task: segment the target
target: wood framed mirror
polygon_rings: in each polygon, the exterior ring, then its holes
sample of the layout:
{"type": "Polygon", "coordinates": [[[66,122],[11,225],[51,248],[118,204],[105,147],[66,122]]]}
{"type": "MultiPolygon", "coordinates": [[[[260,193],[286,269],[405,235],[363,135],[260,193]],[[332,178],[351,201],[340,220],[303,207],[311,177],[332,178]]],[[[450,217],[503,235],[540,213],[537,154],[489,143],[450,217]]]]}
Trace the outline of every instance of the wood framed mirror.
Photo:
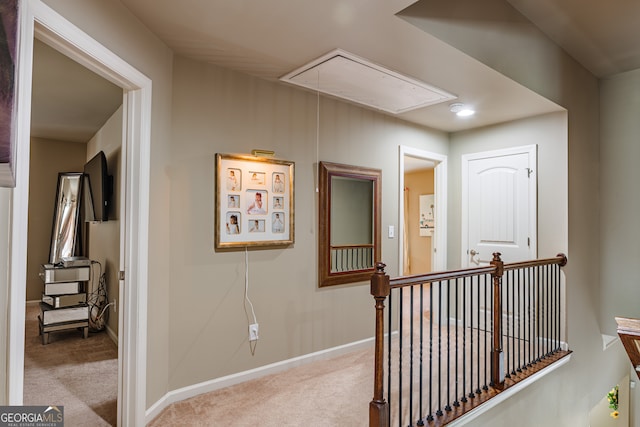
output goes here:
{"type": "Polygon", "coordinates": [[[380,242],[381,234],[381,184],[382,170],[320,161],[319,168],[319,252],[318,274],[320,287],[365,281],[369,280],[375,269],[375,263],[380,260],[381,248],[380,242]]]}

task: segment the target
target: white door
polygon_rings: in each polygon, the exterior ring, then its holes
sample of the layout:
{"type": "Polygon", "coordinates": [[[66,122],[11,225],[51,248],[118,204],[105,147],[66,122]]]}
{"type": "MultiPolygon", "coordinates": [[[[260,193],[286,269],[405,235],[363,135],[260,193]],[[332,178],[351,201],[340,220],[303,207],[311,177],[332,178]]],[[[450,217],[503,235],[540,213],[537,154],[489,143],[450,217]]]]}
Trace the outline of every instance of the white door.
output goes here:
{"type": "Polygon", "coordinates": [[[513,262],[536,258],[536,214],[537,210],[536,183],[536,145],[465,155],[462,158],[463,179],[462,184],[462,267],[473,267],[490,263],[494,252],[500,252],[503,262],[513,262]]]}

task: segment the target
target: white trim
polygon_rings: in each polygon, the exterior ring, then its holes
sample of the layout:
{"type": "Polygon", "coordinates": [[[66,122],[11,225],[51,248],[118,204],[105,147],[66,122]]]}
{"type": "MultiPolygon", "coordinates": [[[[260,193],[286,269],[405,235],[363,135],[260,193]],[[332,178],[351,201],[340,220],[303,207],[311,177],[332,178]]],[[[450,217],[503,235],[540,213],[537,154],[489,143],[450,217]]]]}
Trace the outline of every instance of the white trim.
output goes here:
{"type": "Polygon", "coordinates": [[[147,324],[148,251],[148,244],[150,157],[151,99],[151,80],[144,89],[128,92],[125,97],[125,102],[128,106],[126,120],[127,136],[123,144],[123,151],[126,142],[126,176],[127,184],[125,225],[128,229],[125,233],[127,238],[124,240],[125,254],[124,270],[126,274],[120,298],[123,328],[119,329],[119,348],[122,355],[121,359],[122,399],[118,401],[123,414],[121,419],[124,425],[138,426],[143,422],[146,405],[147,324]]]}
{"type": "Polygon", "coordinates": [[[531,211],[529,217],[529,229],[530,245],[529,252],[531,259],[535,259],[537,254],[537,172],[537,145],[532,144],[530,145],[493,150],[474,153],[463,154],[461,157],[461,170],[462,174],[461,191],[461,252],[460,257],[462,269],[468,267],[469,232],[468,223],[469,219],[468,212],[468,169],[470,161],[491,157],[512,155],[519,154],[528,154],[535,168],[532,172],[533,178],[529,180],[529,206],[535,206],[536,208],[531,211]]]}
{"type": "Polygon", "coordinates": [[[150,423],[164,409],[172,404],[189,398],[262,377],[314,362],[328,359],[340,356],[354,351],[372,348],[374,344],[374,338],[369,338],[363,340],[304,355],[253,369],[185,387],[171,391],[166,394],[149,408],[146,413],[146,424],[150,423]]]}
{"type": "Polygon", "coordinates": [[[16,172],[16,185],[12,193],[12,212],[9,225],[10,229],[10,261],[8,275],[8,322],[6,379],[8,405],[21,405],[23,398],[24,360],[24,343],[25,323],[27,232],[28,192],[30,145],[29,141],[30,133],[31,83],[34,21],[27,3],[23,2],[19,6],[20,22],[20,34],[18,48],[18,60],[16,72],[17,91],[15,124],[16,138],[15,136],[16,152],[15,164],[16,172]]]}
{"type": "Polygon", "coordinates": [[[21,405],[23,398],[24,360],[24,337],[27,231],[28,192],[29,176],[29,148],[33,38],[37,34],[38,38],[125,90],[124,102],[127,107],[125,117],[126,138],[123,142],[124,176],[127,182],[125,227],[127,227],[124,259],[127,270],[126,285],[121,298],[123,327],[119,328],[121,353],[119,359],[119,377],[122,381],[118,396],[118,425],[143,425],[145,416],[146,386],[148,246],[151,103],[151,80],[76,27],[40,0],[29,0],[21,3],[20,45],[18,63],[18,79],[17,136],[16,187],[13,192],[13,211],[11,225],[11,257],[9,285],[9,315],[7,379],[9,405],[21,405]]]}
{"type": "Polygon", "coordinates": [[[601,334],[602,341],[603,347],[603,351],[607,350],[608,348],[612,346],[615,342],[620,341],[620,338],[617,336],[613,336],[605,334],[601,334]]]}
{"type": "Polygon", "coordinates": [[[447,187],[447,156],[411,147],[400,145],[399,150],[399,223],[398,229],[399,269],[401,276],[404,257],[403,251],[404,237],[404,156],[408,156],[436,162],[434,170],[435,200],[436,209],[435,216],[435,232],[434,247],[436,251],[433,258],[434,261],[432,267],[432,271],[442,271],[446,270],[447,262],[447,206],[448,200],[447,187]]]}
{"type": "MultiPolygon", "coordinates": [[[[11,260],[10,251],[10,231],[12,204],[12,196],[13,190],[9,188],[0,187],[0,307],[6,312],[8,312],[9,302],[8,286],[9,282],[9,269],[11,260]]],[[[0,402],[7,405],[8,399],[7,395],[8,389],[8,356],[9,358],[8,345],[9,319],[7,315],[0,317],[0,350],[0,364],[2,376],[0,379],[0,402]]]]}
{"type": "Polygon", "coordinates": [[[465,425],[474,419],[500,404],[530,385],[538,381],[569,362],[571,358],[571,353],[558,361],[553,363],[548,367],[519,382],[513,386],[508,388],[494,397],[446,425],[453,427],[465,425]]]}

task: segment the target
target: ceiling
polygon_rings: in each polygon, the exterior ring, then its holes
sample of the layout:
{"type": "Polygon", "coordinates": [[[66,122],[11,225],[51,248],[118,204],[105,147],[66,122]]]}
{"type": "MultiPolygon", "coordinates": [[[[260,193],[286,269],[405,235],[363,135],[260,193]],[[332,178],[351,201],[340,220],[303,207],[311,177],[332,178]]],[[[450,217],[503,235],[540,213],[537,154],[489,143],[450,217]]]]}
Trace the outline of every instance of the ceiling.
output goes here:
{"type": "Polygon", "coordinates": [[[36,40],[34,44],[34,56],[32,90],[31,136],[70,142],[88,142],[123,102],[123,90],[116,86],[40,41],[36,40]]]}
{"type": "MultiPolygon", "coordinates": [[[[459,118],[449,112],[449,101],[396,115],[403,119],[444,131],[453,132],[559,110],[561,108],[448,45],[402,18],[400,12],[413,4],[445,5],[450,11],[470,6],[469,0],[326,0],[319,2],[302,2],[298,0],[266,0],[259,2],[216,0],[120,0],[133,13],[178,55],[214,64],[273,81],[335,49],[340,49],[401,74],[444,90],[456,96],[455,101],[472,105],[478,112],[470,118],[459,118]]],[[[508,0],[483,0],[482,6],[499,3],[516,9],[596,76],[604,77],[640,67],[640,2],[633,0],[508,0]]],[[[115,110],[122,100],[121,90],[106,82],[95,82],[95,75],[87,77],[86,85],[79,75],[65,71],[56,72],[57,66],[65,70],[73,65],[38,47],[34,61],[33,127],[41,134],[80,127],[76,139],[82,139],[99,128],[94,123],[106,121],[104,110],[115,110]]]]}

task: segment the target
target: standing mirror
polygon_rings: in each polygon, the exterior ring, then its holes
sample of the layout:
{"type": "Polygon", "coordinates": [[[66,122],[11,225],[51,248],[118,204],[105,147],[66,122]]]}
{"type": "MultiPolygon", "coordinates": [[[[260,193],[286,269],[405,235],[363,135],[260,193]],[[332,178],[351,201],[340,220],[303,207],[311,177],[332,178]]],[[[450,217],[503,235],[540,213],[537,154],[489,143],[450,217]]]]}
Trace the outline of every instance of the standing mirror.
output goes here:
{"type": "Polygon", "coordinates": [[[328,286],[369,280],[376,263],[380,258],[380,228],[381,170],[324,162],[320,162],[319,181],[319,286],[328,286]]]}
{"type": "Polygon", "coordinates": [[[73,256],[80,252],[81,224],[81,214],[80,210],[81,194],[83,179],[83,173],[60,173],[58,176],[58,181],[52,231],[49,261],[52,265],[60,262],[62,258],[73,256]]]}

